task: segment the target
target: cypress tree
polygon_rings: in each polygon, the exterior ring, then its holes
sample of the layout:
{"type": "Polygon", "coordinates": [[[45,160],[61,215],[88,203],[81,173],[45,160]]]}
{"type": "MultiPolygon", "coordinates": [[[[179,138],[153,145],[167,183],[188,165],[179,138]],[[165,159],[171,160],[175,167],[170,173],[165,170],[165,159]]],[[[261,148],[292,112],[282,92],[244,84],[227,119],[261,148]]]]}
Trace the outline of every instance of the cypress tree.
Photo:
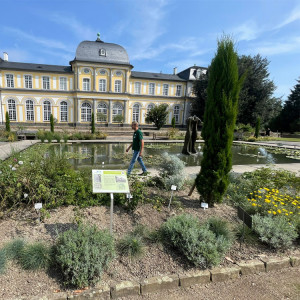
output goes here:
{"type": "Polygon", "coordinates": [[[256,121],[255,130],[255,138],[258,138],[260,129],[260,118],[258,117],[256,121]]]}
{"type": "Polygon", "coordinates": [[[10,121],[9,114],[10,113],[6,112],[6,122],[5,120],[6,131],[9,132],[11,131],[10,126],[10,121]]]}
{"type": "Polygon", "coordinates": [[[50,124],[51,132],[54,133],[54,118],[52,114],[50,116],[50,124]]]}
{"type": "Polygon", "coordinates": [[[92,118],[91,121],[91,133],[94,134],[95,132],[95,117],[93,112],[91,118],[92,118]]]}
{"type": "Polygon", "coordinates": [[[244,79],[244,75],[239,78],[237,60],[238,56],[234,49],[234,42],[229,38],[224,36],[218,43],[217,53],[212,61],[210,69],[207,93],[208,97],[205,109],[204,119],[204,123],[202,131],[202,136],[205,140],[205,144],[203,152],[203,159],[201,163],[201,170],[196,179],[196,187],[200,194],[211,207],[216,203],[222,202],[222,197],[226,190],[228,185],[228,174],[232,166],[232,154],[231,150],[234,130],[237,114],[239,93],[244,79]]]}
{"type": "Polygon", "coordinates": [[[172,128],[175,128],[176,124],[175,117],[173,117],[171,121],[172,128]]]}

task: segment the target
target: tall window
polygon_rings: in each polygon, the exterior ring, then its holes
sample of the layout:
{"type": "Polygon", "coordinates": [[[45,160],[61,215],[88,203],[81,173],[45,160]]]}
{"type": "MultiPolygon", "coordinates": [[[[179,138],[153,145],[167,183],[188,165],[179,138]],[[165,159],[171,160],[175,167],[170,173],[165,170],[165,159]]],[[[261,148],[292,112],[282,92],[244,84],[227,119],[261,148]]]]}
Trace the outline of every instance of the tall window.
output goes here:
{"type": "Polygon", "coordinates": [[[43,105],[43,109],[44,121],[50,121],[51,109],[51,105],[50,101],[46,100],[48,101],[44,101],[43,105]]]}
{"type": "Polygon", "coordinates": [[[174,114],[175,122],[178,123],[179,123],[179,113],[180,109],[179,105],[175,105],[174,108],[174,114]]]}
{"type": "Polygon", "coordinates": [[[137,94],[141,94],[141,82],[135,82],[134,89],[134,93],[137,94]]]}
{"type": "Polygon", "coordinates": [[[106,90],[106,79],[100,79],[99,82],[99,91],[101,92],[105,92],[106,90]]]}
{"type": "MultiPolygon", "coordinates": [[[[149,113],[154,107],[154,105],[153,104],[149,104],[147,107],[147,113],[149,113]]],[[[147,122],[149,124],[152,122],[147,122]]]]}
{"type": "Polygon", "coordinates": [[[10,88],[14,88],[14,79],[13,74],[6,74],[6,86],[10,88]]]}
{"type": "Polygon", "coordinates": [[[164,96],[168,96],[169,85],[167,84],[163,84],[163,94],[164,96]]]}
{"type": "Polygon", "coordinates": [[[155,83],[149,83],[149,93],[150,95],[154,95],[155,93],[155,83]]]}
{"type": "Polygon", "coordinates": [[[92,114],[91,105],[88,103],[83,103],[81,107],[81,121],[86,122],[91,122],[91,112],[92,114]]]}
{"type": "Polygon", "coordinates": [[[106,122],[107,120],[107,105],[104,103],[100,103],[97,108],[97,121],[100,122],[106,122]]]}
{"type": "Polygon", "coordinates": [[[68,105],[66,101],[62,101],[60,104],[60,116],[61,122],[67,122],[68,120],[68,105]]]}
{"type": "Polygon", "coordinates": [[[50,78],[47,76],[43,76],[42,81],[43,79],[43,89],[45,89],[49,90],[50,88],[50,78]]]}
{"type": "Polygon", "coordinates": [[[83,91],[89,91],[90,89],[90,79],[86,78],[84,78],[83,81],[83,91]]]}
{"type": "Polygon", "coordinates": [[[115,92],[117,93],[121,93],[121,80],[115,80],[115,92]]]}
{"type": "Polygon", "coordinates": [[[24,76],[25,82],[25,88],[30,88],[31,90],[32,86],[32,76],[30,75],[26,75],[24,76]]]}
{"type": "Polygon", "coordinates": [[[60,90],[67,90],[67,78],[65,77],[60,77],[60,83],[59,81],[60,90]]]}
{"type": "Polygon", "coordinates": [[[32,100],[26,100],[26,120],[29,121],[34,121],[34,104],[32,100]]]}
{"type": "Polygon", "coordinates": [[[181,95],[182,89],[182,85],[177,85],[176,90],[176,96],[180,97],[181,95]]]}
{"type": "Polygon", "coordinates": [[[114,121],[115,116],[120,115],[124,114],[123,113],[123,109],[122,105],[118,104],[115,104],[113,107],[113,111],[112,116],[114,121]]]}
{"type": "Polygon", "coordinates": [[[133,107],[133,122],[139,122],[139,117],[140,109],[138,104],[135,104],[133,107]]]}
{"type": "Polygon", "coordinates": [[[16,121],[16,104],[15,100],[11,99],[9,99],[8,102],[8,109],[9,119],[13,121],[16,121]]]}

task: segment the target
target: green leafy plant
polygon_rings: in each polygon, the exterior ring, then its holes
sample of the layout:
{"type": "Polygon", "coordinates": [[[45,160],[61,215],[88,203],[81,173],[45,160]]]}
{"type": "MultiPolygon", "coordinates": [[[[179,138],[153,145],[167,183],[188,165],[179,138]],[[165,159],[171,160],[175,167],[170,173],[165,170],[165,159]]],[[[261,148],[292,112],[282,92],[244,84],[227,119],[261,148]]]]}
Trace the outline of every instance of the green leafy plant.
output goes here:
{"type": "Polygon", "coordinates": [[[6,255],[6,251],[3,247],[1,250],[0,248],[0,275],[4,273],[6,269],[7,258],[6,255]]]}
{"type": "Polygon", "coordinates": [[[217,237],[223,236],[226,240],[230,241],[232,238],[233,237],[232,232],[229,227],[229,226],[228,222],[219,218],[215,217],[212,217],[208,219],[205,224],[207,225],[209,230],[211,230],[216,236],[217,237]]]}
{"type": "Polygon", "coordinates": [[[25,245],[25,241],[22,239],[14,239],[14,240],[6,244],[4,248],[6,252],[6,257],[9,259],[13,260],[20,261],[25,245]]]}
{"type": "Polygon", "coordinates": [[[59,144],[62,138],[62,136],[59,132],[55,132],[53,135],[53,139],[55,139],[59,144]]]}
{"type": "Polygon", "coordinates": [[[10,120],[8,111],[7,110],[5,117],[5,124],[6,132],[10,132],[11,131],[10,124],[10,120]]]}
{"type": "Polygon", "coordinates": [[[255,138],[258,138],[261,124],[261,119],[258,117],[256,121],[255,128],[255,138]]]}
{"type": "Polygon", "coordinates": [[[113,122],[122,123],[123,121],[123,115],[119,114],[115,115],[113,118],[113,122]]]}
{"type": "Polygon", "coordinates": [[[158,105],[155,105],[151,110],[147,112],[145,121],[149,123],[153,122],[157,128],[158,130],[164,126],[167,122],[168,110],[168,105],[166,104],[162,104],[158,105]]]}
{"type": "Polygon", "coordinates": [[[175,128],[176,124],[175,117],[173,117],[171,121],[172,128],[175,128]]]}
{"type": "Polygon", "coordinates": [[[44,142],[46,138],[46,134],[44,130],[40,130],[40,128],[37,133],[37,138],[41,140],[41,142],[44,142]]]}
{"type": "Polygon", "coordinates": [[[145,250],[145,246],[142,237],[136,234],[133,233],[125,235],[122,239],[121,238],[118,242],[117,246],[118,252],[122,255],[127,256],[131,259],[134,259],[139,258],[144,254],[145,250]]]}
{"type": "Polygon", "coordinates": [[[197,218],[190,215],[180,215],[175,217],[170,218],[162,225],[161,230],[165,243],[176,250],[193,264],[202,268],[207,268],[213,266],[218,265],[225,253],[230,248],[230,242],[225,237],[221,235],[218,237],[205,225],[201,225],[197,218]]]}
{"type": "Polygon", "coordinates": [[[94,113],[92,113],[91,120],[91,133],[94,134],[95,134],[95,117],[94,113]]]}
{"type": "Polygon", "coordinates": [[[50,128],[52,133],[54,133],[54,118],[52,114],[50,116],[50,128]]]}
{"type": "Polygon", "coordinates": [[[292,246],[293,242],[298,236],[296,229],[294,225],[288,222],[288,220],[284,217],[277,217],[261,216],[257,214],[253,216],[253,227],[255,231],[258,235],[260,240],[268,245],[272,248],[278,249],[283,248],[283,249],[288,248],[292,246]]]}
{"type": "Polygon", "coordinates": [[[102,273],[109,263],[115,256],[114,243],[113,237],[108,232],[99,230],[94,226],[86,226],[80,225],[76,231],[72,229],[61,234],[58,239],[54,250],[56,263],[63,276],[63,284],[79,287],[86,287],[99,281],[102,273]]]}
{"type": "Polygon", "coordinates": [[[51,130],[50,132],[48,131],[46,132],[45,133],[45,139],[49,142],[47,143],[51,143],[53,139],[53,133],[51,130]]]}

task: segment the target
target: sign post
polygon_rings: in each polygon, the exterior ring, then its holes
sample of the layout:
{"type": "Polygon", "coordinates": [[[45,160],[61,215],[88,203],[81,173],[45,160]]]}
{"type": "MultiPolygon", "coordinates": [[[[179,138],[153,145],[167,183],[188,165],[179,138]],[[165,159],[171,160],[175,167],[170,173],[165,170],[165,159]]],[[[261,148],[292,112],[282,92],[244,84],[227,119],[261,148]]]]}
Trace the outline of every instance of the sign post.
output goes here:
{"type": "Polygon", "coordinates": [[[92,175],[93,193],[109,193],[111,201],[110,206],[110,232],[112,235],[113,229],[113,212],[114,198],[113,193],[121,193],[130,194],[127,176],[126,175],[126,171],[122,170],[92,170],[92,175]]]}
{"type": "Polygon", "coordinates": [[[173,185],[171,187],[172,193],[171,191],[171,195],[168,206],[168,209],[170,209],[170,207],[173,195],[173,191],[176,190],[177,186],[173,185]]]}

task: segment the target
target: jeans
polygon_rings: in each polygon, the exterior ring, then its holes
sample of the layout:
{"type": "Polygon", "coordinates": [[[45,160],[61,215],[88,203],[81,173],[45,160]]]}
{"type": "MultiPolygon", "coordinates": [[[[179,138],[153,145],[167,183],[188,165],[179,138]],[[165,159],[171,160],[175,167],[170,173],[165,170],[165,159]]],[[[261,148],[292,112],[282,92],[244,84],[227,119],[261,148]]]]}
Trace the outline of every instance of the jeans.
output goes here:
{"type": "Polygon", "coordinates": [[[133,152],[133,156],[128,169],[127,174],[127,175],[131,175],[130,174],[133,168],[136,161],[138,161],[143,171],[143,172],[147,172],[147,170],[143,162],[142,157],[139,156],[139,151],[134,150],[133,152]]]}

